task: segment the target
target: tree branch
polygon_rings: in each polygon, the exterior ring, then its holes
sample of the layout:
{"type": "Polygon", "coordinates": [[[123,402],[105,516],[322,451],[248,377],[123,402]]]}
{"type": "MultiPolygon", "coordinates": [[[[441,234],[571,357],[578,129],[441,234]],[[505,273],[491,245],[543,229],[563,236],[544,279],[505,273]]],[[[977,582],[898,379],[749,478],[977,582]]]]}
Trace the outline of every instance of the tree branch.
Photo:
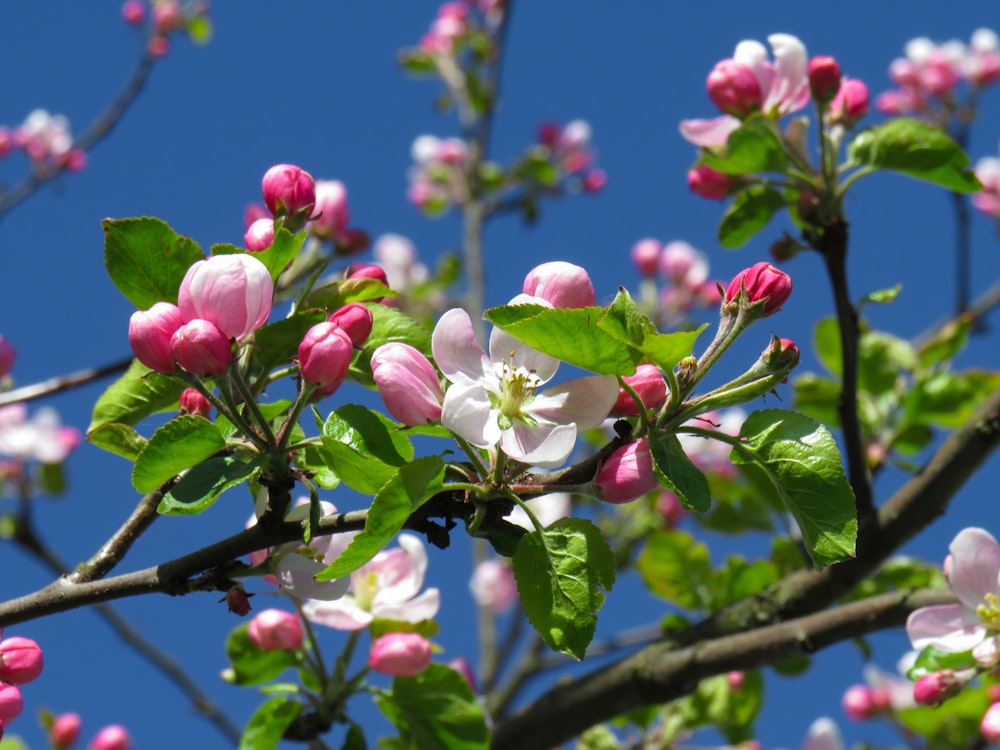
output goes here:
{"type": "Polygon", "coordinates": [[[19,388],[0,394],[0,406],[32,400],[90,383],[105,377],[125,372],[134,360],[129,358],[98,367],[82,369],[72,373],[61,375],[33,384],[19,388]]]}

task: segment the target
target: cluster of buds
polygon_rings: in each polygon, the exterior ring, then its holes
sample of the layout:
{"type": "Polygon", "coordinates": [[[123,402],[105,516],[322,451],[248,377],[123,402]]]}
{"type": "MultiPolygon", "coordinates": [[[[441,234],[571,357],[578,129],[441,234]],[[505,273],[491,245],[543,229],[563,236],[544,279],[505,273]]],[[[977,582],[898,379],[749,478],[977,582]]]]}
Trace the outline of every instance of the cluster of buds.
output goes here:
{"type": "Polygon", "coordinates": [[[593,166],[596,159],[596,154],[591,143],[592,132],[588,122],[578,119],[571,121],[562,127],[554,123],[545,123],[539,129],[538,138],[548,162],[557,170],[558,176],[557,181],[568,191],[596,192],[604,187],[607,181],[607,177],[604,171],[593,166]]]}
{"type": "Polygon", "coordinates": [[[61,169],[72,171],[80,171],[86,166],[87,157],[85,152],[74,147],[68,119],[62,115],[52,115],[44,109],[36,109],[30,113],[22,124],[12,130],[0,125],[0,156],[5,156],[14,149],[21,149],[29,159],[35,172],[41,173],[61,169]]]}
{"type": "Polygon", "coordinates": [[[333,312],[326,321],[315,325],[308,330],[299,345],[297,363],[304,381],[316,387],[313,394],[322,397],[332,394],[346,378],[355,349],[362,347],[370,335],[373,325],[373,314],[366,305],[354,302],[346,305],[333,312]]]}
{"type": "Polygon", "coordinates": [[[706,256],[684,241],[673,241],[664,245],[654,238],[646,238],[637,242],[631,249],[631,259],[643,278],[639,298],[646,312],[662,327],[671,327],[680,323],[693,311],[718,305],[721,301],[718,282],[709,279],[709,264],[706,256]]]}
{"type": "Polygon", "coordinates": [[[410,184],[407,193],[408,200],[428,215],[436,216],[441,214],[454,204],[461,203],[468,195],[466,172],[468,149],[467,144],[459,138],[449,138],[441,139],[425,133],[415,139],[410,150],[414,163],[408,174],[410,184]]]}
{"type": "MultiPolygon", "coordinates": [[[[43,720],[46,726],[48,739],[53,750],[69,750],[78,741],[82,725],[82,718],[76,713],[69,712],[54,716],[43,714],[43,720]]],[[[113,724],[102,727],[88,745],[88,750],[132,750],[132,740],[130,734],[124,726],[117,724],[113,724]]]]}
{"type": "Polygon", "coordinates": [[[198,0],[183,4],[177,0],[151,0],[148,6],[143,0],[126,0],[121,9],[123,19],[130,25],[139,28],[146,26],[147,40],[146,47],[148,54],[154,57],[162,57],[168,53],[170,45],[169,37],[179,32],[186,32],[195,43],[205,43],[210,35],[210,27],[207,20],[208,3],[198,0]]]}
{"type": "Polygon", "coordinates": [[[947,127],[949,118],[956,109],[959,85],[965,81],[972,96],[981,88],[1000,79],[1000,42],[996,33],[986,27],[973,32],[968,45],[956,39],[939,45],[927,38],[916,38],[905,44],[904,56],[891,62],[889,75],[897,87],[876,97],[876,106],[879,111],[892,115],[915,115],[929,120],[943,127],[947,127]]]}
{"type": "Polygon", "coordinates": [[[254,330],[265,324],[271,311],[273,284],[269,271],[261,262],[248,254],[214,256],[195,263],[188,270],[180,286],[177,305],[167,302],[157,302],[148,310],[135,312],[130,319],[129,342],[137,358],[151,370],[172,374],[176,365],[196,376],[217,376],[225,371],[233,357],[233,342],[240,346],[254,330]]]}
{"type": "Polygon", "coordinates": [[[422,36],[419,42],[419,51],[431,58],[454,56],[460,50],[463,40],[471,35],[481,31],[490,32],[496,28],[502,16],[504,5],[503,0],[466,0],[445,2],[440,6],[428,32],[422,36]]]}
{"type": "Polygon", "coordinates": [[[829,127],[840,126],[849,130],[869,111],[869,92],[866,84],[858,79],[842,77],[839,65],[833,57],[825,56],[818,56],[811,59],[808,66],[808,79],[813,99],[817,102],[823,112],[824,122],[829,127]]]}
{"type": "Polygon", "coordinates": [[[34,680],[40,675],[43,667],[43,653],[36,642],[27,638],[16,636],[0,640],[0,737],[7,727],[23,710],[23,700],[19,686],[34,680]]]}

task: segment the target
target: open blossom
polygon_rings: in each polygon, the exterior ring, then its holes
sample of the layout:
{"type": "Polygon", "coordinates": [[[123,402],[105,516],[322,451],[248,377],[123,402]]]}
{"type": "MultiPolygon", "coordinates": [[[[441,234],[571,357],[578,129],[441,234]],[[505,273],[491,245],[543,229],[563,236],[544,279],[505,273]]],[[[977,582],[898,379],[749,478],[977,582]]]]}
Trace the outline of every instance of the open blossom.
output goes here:
{"type": "Polygon", "coordinates": [[[74,170],[81,168],[86,164],[86,155],[81,151],[72,149],[73,140],[71,135],[67,118],[61,115],[52,115],[44,109],[36,109],[30,113],[21,126],[14,130],[12,137],[14,145],[21,147],[32,161],[40,165],[51,163],[63,164],[74,170]]]}
{"type": "Polygon", "coordinates": [[[334,601],[307,601],[303,607],[303,613],[311,622],[342,630],[359,630],[368,626],[377,618],[415,623],[435,617],[440,605],[439,589],[431,588],[419,594],[424,581],[427,565],[426,551],[419,537],[411,534],[400,534],[399,547],[382,550],[373,559],[350,575],[350,593],[334,601]]]}
{"type": "MultiPolygon", "coordinates": [[[[756,40],[743,40],[737,46],[731,61],[730,77],[734,79],[729,89],[721,91],[717,82],[712,89],[717,92],[713,99],[733,101],[723,110],[730,112],[738,111],[744,116],[757,107],[747,105],[759,89],[760,100],[759,108],[766,116],[777,118],[798,110],[806,105],[810,97],[807,69],[808,59],[805,47],[799,39],[790,34],[771,34],[768,39],[774,54],[774,62],[769,60],[765,46],[756,40]],[[757,89],[749,85],[747,71],[753,74],[757,83],[757,89]]],[[[724,145],[730,133],[740,125],[740,118],[725,113],[722,117],[706,120],[684,120],[680,126],[681,134],[690,142],[699,146],[724,145]]]]}
{"type": "Polygon", "coordinates": [[[827,717],[821,717],[813,722],[808,730],[807,737],[802,746],[802,750],[844,750],[844,743],[838,726],[833,720],[827,717]]]}
{"type": "Polygon", "coordinates": [[[22,402],[0,407],[0,455],[23,461],[33,460],[47,464],[61,463],[81,442],[80,433],[74,428],[61,426],[60,419],[57,411],[50,407],[44,407],[36,411],[34,417],[29,420],[27,414],[27,406],[22,402]]]}
{"type": "Polygon", "coordinates": [[[980,528],[966,528],[959,533],[949,546],[949,554],[944,563],[944,574],[955,596],[959,599],[959,603],[924,607],[916,610],[907,618],[906,629],[914,649],[920,650],[929,646],[948,652],[961,652],[971,649],[974,657],[982,664],[991,665],[1000,660],[1000,564],[1000,547],[990,533],[980,528]]]}
{"type": "MultiPolygon", "coordinates": [[[[451,385],[446,390],[441,417],[442,424],[477,447],[488,448],[499,447],[509,457],[528,464],[549,468],[561,465],[568,457],[576,442],[578,432],[598,426],[607,416],[618,395],[617,380],[611,376],[589,376],[570,381],[541,392],[540,388],[555,375],[560,361],[529,347],[497,328],[491,332],[489,357],[476,341],[469,314],[460,309],[451,309],[438,321],[432,336],[432,348],[436,362],[451,385]]],[[[531,303],[550,306],[545,300],[520,294],[510,304],[531,303]]]]}
{"type": "Polygon", "coordinates": [[[402,292],[427,281],[430,275],[427,266],[418,259],[416,248],[409,239],[401,235],[389,233],[379,236],[374,242],[372,252],[374,258],[384,270],[387,280],[387,287],[402,292]]]}

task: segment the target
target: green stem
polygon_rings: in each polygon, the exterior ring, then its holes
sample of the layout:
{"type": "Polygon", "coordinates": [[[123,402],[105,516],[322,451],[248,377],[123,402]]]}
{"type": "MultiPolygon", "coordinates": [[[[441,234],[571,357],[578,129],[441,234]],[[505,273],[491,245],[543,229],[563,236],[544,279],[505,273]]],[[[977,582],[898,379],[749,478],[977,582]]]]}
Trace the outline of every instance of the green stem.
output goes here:
{"type": "Polygon", "coordinates": [[[250,389],[244,378],[240,367],[236,365],[229,369],[234,382],[250,414],[251,419],[258,427],[262,436],[268,447],[276,446],[276,439],[269,423],[261,412],[257,403],[255,394],[250,389]]]}

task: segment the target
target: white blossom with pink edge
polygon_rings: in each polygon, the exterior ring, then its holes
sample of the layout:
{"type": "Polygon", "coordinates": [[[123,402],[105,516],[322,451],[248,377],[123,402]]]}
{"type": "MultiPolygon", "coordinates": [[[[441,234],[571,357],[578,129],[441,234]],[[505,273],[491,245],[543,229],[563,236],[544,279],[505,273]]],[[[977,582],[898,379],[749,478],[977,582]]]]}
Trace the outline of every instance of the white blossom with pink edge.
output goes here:
{"type": "MultiPolygon", "coordinates": [[[[451,385],[445,393],[441,418],[443,425],[475,446],[483,448],[499,447],[510,458],[531,465],[549,469],[561,465],[572,452],[579,431],[598,427],[607,416],[617,398],[618,386],[614,376],[588,376],[566,382],[540,393],[539,389],[555,375],[560,361],[531,348],[496,327],[490,335],[490,356],[486,355],[476,340],[468,313],[460,309],[451,309],[439,319],[432,336],[432,348],[436,362],[451,385]]],[[[509,302],[513,305],[530,303],[551,307],[550,303],[538,297],[519,295],[509,302]]]]}
{"type": "Polygon", "coordinates": [[[29,421],[27,407],[23,402],[0,407],[0,455],[23,461],[33,460],[47,464],[61,463],[81,442],[80,433],[74,428],[61,426],[60,418],[57,411],[50,407],[40,408],[29,421]]]}
{"type": "Polygon", "coordinates": [[[912,612],[907,620],[906,629],[914,649],[921,650],[929,646],[951,653],[959,653],[972,649],[972,654],[980,664],[988,666],[1000,661],[1000,577],[1000,546],[990,533],[980,528],[967,528],[959,532],[949,547],[949,554],[944,563],[944,574],[959,603],[924,607],[912,612]]]}
{"type": "Polygon", "coordinates": [[[801,750],[844,750],[844,743],[838,726],[833,720],[827,717],[822,717],[817,719],[811,724],[804,742],[801,750]]]}
{"type": "Polygon", "coordinates": [[[371,624],[376,618],[415,623],[435,617],[440,605],[440,591],[435,587],[419,593],[424,581],[428,561],[425,548],[419,537],[409,534],[400,534],[399,547],[381,551],[373,559],[350,575],[350,593],[335,601],[306,601],[303,606],[303,615],[313,623],[342,630],[360,630],[371,624]]]}
{"type": "MultiPolygon", "coordinates": [[[[528,505],[542,526],[546,528],[556,521],[569,516],[572,508],[572,498],[570,494],[561,492],[543,495],[527,501],[528,505]]],[[[515,506],[513,511],[505,518],[511,523],[521,527],[530,532],[534,531],[534,527],[524,510],[519,506],[515,506]]]]}
{"type": "MultiPolygon", "coordinates": [[[[777,32],[767,37],[775,57],[773,62],[768,59],[767,51],[763,44],[755,40],[744,40],[737,45],[732,60],[750,67],[759,83],[763,99],[762,110],[767,116],[777,118],[803,108],[810,99],[807,70],[808,58],[805,46],[796,36],[777,32]]],[[[681,121],[680,130],[683,137],[694,144],[702,147],[724,145],[730,133],[740,126],[740,120],[730,115],[725,115],[720,118],[687,120],[681,121]]]]}

